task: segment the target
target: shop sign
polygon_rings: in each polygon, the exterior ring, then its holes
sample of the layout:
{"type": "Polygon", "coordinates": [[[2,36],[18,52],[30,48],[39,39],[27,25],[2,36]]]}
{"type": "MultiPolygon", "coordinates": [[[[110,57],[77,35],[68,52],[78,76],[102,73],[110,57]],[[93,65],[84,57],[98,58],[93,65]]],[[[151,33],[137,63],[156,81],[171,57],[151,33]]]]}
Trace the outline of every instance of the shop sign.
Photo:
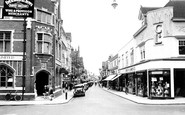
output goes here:
{"type": "Polygon", "coordinates": [[[4,0],[3,16],[7,16],[22,17],[33,17],[34,9],[34,0],[4,0]]]}
{"type": "Polygon", "coordinates": [[[126,72],[134,72],[135,71],[135,67],[130,67],[132,68],[128,68],[127,67],[126,72]]]}
{"type": "Polygon", "coordinates": [[[0,56],[0,60],[22,60],[22,56],[0,56]]]}
{"type": "Polygon", "coordinates": [[[159,74],[157,75],[163,74],[163,71],[152,71],[151,74],[159,74]]]}

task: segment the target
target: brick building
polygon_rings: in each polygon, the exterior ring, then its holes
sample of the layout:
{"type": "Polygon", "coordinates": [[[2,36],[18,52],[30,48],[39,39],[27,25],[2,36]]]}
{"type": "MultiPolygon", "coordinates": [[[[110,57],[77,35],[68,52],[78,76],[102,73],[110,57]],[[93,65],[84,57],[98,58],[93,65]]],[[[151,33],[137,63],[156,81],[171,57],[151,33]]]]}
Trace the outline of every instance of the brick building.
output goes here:
{"type": "Polygon", "coordinates": [[[62,85],[61,81],[63,73],[60,71],[63,67],[61,63],[57,63],[60,65],[56,65],[56,61],[61,62],[62,58],[58,58],[62,55],[61,50],[58,46],[62,48],[64,44],[61,42],[56,42],[61,40],[61,36],[67,36],[64,32],[60,32],[60,27],[62,27],[62,20],[60,17],[60,0],[35,0],[34,15],[33,19],[31,19],[31,28],[26,28],[26,67],[27,68],[23,68],[23,26],[24,20],[20,18],[10,17],[4,16],[6,17],[2,18],[2,11],[4,0],[0,2],[0,45],[0,99],[4,99],[4,96],[10,91],[18,91],[18,94],[22,94],[22,87],[24,82],[25,83],[24,100],[33,99],[37,96],[43,95],[43,91],[44,85],[49,85],[53,87],[56,96],[60,94],[61,86],[62,85]],[[23,81],[23,75],[22,73],[23,69],[26,69],[25,82],[23,81]],[[58,51],[58,57],[56,57],[56,51],[58,51]]]}

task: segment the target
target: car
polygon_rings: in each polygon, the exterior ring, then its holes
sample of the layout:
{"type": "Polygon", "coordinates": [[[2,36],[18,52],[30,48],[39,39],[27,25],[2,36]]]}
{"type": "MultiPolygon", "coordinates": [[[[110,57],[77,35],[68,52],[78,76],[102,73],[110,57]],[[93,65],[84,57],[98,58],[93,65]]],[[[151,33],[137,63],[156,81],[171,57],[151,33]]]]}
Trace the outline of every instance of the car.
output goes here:
{"type": "Polygon", "coordinates": [[[74,90],[73,94],[74,93],[73,97],[85,96],[85,92],[84,85],[82,84],[77,84],[79,85],[75,85],[73,88],[74,90]]]}

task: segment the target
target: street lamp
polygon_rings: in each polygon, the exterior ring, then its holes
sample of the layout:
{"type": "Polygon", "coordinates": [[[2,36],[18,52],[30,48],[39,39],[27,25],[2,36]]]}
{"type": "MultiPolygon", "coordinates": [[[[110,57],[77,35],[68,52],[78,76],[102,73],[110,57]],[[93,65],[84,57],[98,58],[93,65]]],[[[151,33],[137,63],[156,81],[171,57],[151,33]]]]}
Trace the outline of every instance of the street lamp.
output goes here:
{"type": "Polygon", "coordinates": [[[117,5],[116,0],[113,0],[113,3],[111,4],[115,10],[115,8],[116,8],[118,4],[117,5]]]}

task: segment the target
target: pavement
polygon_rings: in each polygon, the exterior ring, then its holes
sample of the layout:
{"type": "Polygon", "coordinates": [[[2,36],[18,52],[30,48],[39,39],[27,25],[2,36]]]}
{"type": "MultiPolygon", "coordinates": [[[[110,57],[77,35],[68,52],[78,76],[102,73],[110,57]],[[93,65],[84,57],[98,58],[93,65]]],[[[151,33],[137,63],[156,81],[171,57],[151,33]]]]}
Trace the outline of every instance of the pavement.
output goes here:
{"type": "Polygon", "coordinates": [[[0,106],[18,106],[33,105],[48,105],[63,104],[68,103],[73,97],[73,90],[69,91],[67,93],[67,97],[66,99],[66,95],[65,93],[61,93],[63,94],[53,99],[52,102],[49,98],[45,98],[42,96],[38,97],[37,96],[35,100],[31,100],[23,101],[25,100],[21,101],[10,101],[0,100],[0,106]]]}
{"type": "MultiPolygon", "coordinates": [[[[124,94],[126,93],[122,91],[118,91],[105,88],[101,88],[104,90],[108,92],[116,95],[133,102],[138,104],[153,105],[185,105],[185,97],[178,97],[174,99],[149,99],[146,97],[142,97],[130,94],[124,94]]],[[[61,104],[65,104],[69,102],[73,97],[73,90],[67,92],[67,100],[65,93],[55,98],[51,101],[48,99],[44,99],[44,97],[38,97],[34,100],[22,101],[7,101],[1,100],[0,102],[0,106],[17,106],[34,105],[50,105],[61,104]]]]}
{"type": "Polygon", "coordinates": [[[118,91],[105,88],[101,88],[104,90],[111,93],[126,99],[130,101],[134,102],[138,104],[153,105],[185,105],[185,97],[177,97],[174,99],[150,99],[146,97],[142,97],[131,94],[127,93],[129,94],[124,94],[126,93],[122,91],[118,91]]]}

